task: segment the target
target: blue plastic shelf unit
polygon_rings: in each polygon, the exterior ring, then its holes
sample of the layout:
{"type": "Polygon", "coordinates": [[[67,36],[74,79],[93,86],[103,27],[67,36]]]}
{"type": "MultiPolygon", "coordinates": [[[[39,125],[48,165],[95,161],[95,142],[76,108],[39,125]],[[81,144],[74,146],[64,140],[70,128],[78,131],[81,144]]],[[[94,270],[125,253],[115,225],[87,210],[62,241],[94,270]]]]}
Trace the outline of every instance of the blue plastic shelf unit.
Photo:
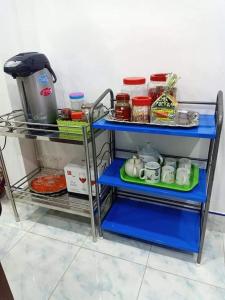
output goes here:
{"type": "Polygon", "coordinates": [[[200,115],[199,126],[190,128],[174,127],[163,126],[143,125],[125,124],[113,122],[106,121],[104,118],[94,122],[93,127],[97,129],[101,129],[113,131],[119,131],[136,132],[152,134],[171,135],[177,136],[192,137],[199,138],[214,139],[216,135],[215,115],[205,115],[200,115]]]}
{"type": "Polygon", "coordinates": [[[122,198],[117,198],[113,204],[110,210],[103,221],[102,226],[103,230],[155,243],[189,252],[199,252],[200,234],[200,212],[185,209],[168,207],[168,206],[150,203],[135,201],[122,198]]]}
{"type": "Polygon", "coordinates": [[[144,194],[161,198],[173,200],[190,201],[201,203],[206,202],[207,195],[206,190],[206,173],[204,169],[200,169],[199,180],[199,184],[191,191],[187,192],[172,190],[150,186],[138,184],[129,183],[124,181],[120,178],[120,169],[125,161],[124,159],[116,158],[112,163],[103,173],[99,179],[99,183],[102,184],[121,188],[127,190],[144,193],[144,194]]]}

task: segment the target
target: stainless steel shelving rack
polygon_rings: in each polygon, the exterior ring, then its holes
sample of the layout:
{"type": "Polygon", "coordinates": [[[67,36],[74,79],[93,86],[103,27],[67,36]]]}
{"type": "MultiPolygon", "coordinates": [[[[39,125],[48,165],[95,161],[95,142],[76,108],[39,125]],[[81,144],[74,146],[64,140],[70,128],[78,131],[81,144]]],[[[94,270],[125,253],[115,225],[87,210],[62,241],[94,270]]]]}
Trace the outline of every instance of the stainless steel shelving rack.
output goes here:
{"type": "MultiPolygon", "coordinates": [[[[176,128],[151,126],[114,123],[107,122],[104,118],[96,121],[91,120],[93,152],[95,158],[96,154],[95,130],[106,130],[110,132],[110,152],[111,164],[98,179],[97,172],[95,172],[97,182],[102,185],[109,186],[111,189],[113,202],[105,217],[101,215],[101,203],[98,187],[96,197],[99,214],[98,215],[99,233],[102,237],[102,230],[124,235],[187,252],[197,253],[197,262],[200,263],[201,259],[206,229],[207,220],[213,184],[223,119],[223,94],[220,90],[217,95],[216,102],[183,102],[181,103],[193,106],[199,105],[202,106],[206,105],[212,107],[214,111],[213,115],[200,114],[200,123],[198,128],[176,128]],[[200,170],[200,177],[198,186],[189,192],[180,192],[148,186],[128,183],[121,180],[119,171],[125,160],[118,157],[119,150],[115,146],[115,131],[121,131],[162,135],[182,136],[188,138],[201,138],[210,140],[208,152],[208,157],[205,161],[206,168],[200,170]]],[[[97,105],[103,101],[106,102],[106,96],[110,96],[109,110],[114,107],[114,96],[112,90],[108,89],[102,95],[96,102],[92,110],[92,116],[97,105]]],[[[94,165],[96,171],[97,169],[97,163],[94,159],[94,165]]]]}
{"type": "MultiPolygon", "coordinates": [[[[29,182],[38,175],[43,174],[55,174],[60,170],[46,169],[38,165],[38,167],[15,183],[11,184],[9,178],[2,151],[0,151],[0,159],[5,179],[5,188],[7,195],[11,202],[16,221],[20,221],[16,205],[17,201],[31,204],[68,213],[90,218],[92,231],[93,240],[97,241],[96,222],[97,205],[95,197],[93,197],[91,185],[90,158],[92,154],[89,148],[91,145],[91,134],[88,128],[89,124],[82,126],[82,134],[80,135],[69,133],[66,129],[79,128],[78,126],[65,126],[65,131],[58,131],[58,126],[50,124],[39,124],[35,123],[35,128],[33,123],[26,122],[22,110],[17,110],[0,116],[0,136],[11,137],[22,139],[30,139],[34,141],[35,150],[37,150],[37,141],[45,141],[71,144],[83,146],[85,155],[88,190],[88,199],[81,196],[72,196],[67,193],[60,196],[50,196],[33,193],[29,188],[29,182]]],[[[106,189],[101,192],[107,200],[106,189]]],[[[95,138],[100,132],[98,129],[95,133],[95,138]]]]}

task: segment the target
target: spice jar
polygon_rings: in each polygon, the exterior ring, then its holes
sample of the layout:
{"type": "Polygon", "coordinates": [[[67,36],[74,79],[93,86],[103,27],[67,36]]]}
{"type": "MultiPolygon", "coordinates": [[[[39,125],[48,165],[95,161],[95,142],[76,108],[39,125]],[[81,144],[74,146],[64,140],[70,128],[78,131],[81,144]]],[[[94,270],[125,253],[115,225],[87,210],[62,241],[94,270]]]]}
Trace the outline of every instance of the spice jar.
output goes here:
{"type": "Polygon", "coordinates": [[[117,94],[116,98],[115,113],[115,117],[117,120],[130,121],[131,117],[131,108],[129,102],[130,98],[129,94],[125,93],[120,93],[118,94],[117,94]]]}
{"type": "Polygon", "coordinates": [[[123,93],[127,93],[131,96],[129,97],[132,98],[136,96],[147,96],[147,92],[146,79],[143,77],[128,77],[123,79],[123,83],[122,90],[123,93]]]}
{"type": "MultiPolygon", "coordinates": [[[[157,74],[152,74],[150,77],[150,82],[148,88],[148,96],[150,96],[151,97],[153,102],[157,99],[162,95],[166,88],[166,84],[167,78],[169,74],[167,73],[161,73],[157,74]]],[[[170,93],[171,95],[175,97],[176,95],[176,88],[173,88],[170,93]]]]}
{"type": "Polygon", "coordinates": [[[150,120],[150,108],[152,101],[152,100],[150,97],[146,96],[137,96],[132,99],[132,121],[137,122],[144,123],[148,123],[150,120]]]}
{"type": "Polygon", "coordinates": [[[71,109],[69,108],[63,108],[61,111],[61,119],[64,120],[71,120],[71,109]]]}

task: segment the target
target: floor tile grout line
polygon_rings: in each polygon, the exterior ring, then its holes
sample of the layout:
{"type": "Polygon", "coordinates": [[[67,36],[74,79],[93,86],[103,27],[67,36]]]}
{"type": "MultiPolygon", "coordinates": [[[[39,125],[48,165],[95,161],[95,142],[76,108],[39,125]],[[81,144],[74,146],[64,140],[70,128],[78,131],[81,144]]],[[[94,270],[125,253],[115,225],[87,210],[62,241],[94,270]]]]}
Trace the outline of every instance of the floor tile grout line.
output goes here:
{"type": "Polygon", "coordinates": [[[109,256],[115,258],[120,259],[127,262],[136,264],[137,265],[142,266],[146,266],[146,264],[143,264],[133,261],[117,256],[115,256],[111,254],[106,253],[99,250],[94,249],[87,247],[83,246],[79,246],[83,249],[88,250],[101,254],[109,256]]]}
{"type": "MultiPolygon", "coordinates": [[[[90,235],[92,237],[91,233],[91,229],[90,228],[89,232],[84,239],[81,245],[79,246],[82,247],[83,247],[84,243],[85,244],[89,237],[90,235]]],[[[97,244],[97,241],[96,242],[97,244]]]]}
{"type": "Polygon", "coordinates": [[[225,234],[224,232],[223,239],[223,246],[224,260],[224,266],[225,264],[225,234]]]}
{"type": "Polygon", "coordinates": [[[65,244],[79,248],[82,246],[70,243],[55,239],[51,237],[44,236],[30,232],[28,232],[24,231],[24,235],[17,241],[15,245],[11,247],[3,257],[1,260],[2,260],[7,256],[9,252],[15,248],[15,246],[18,246],[16,245],[29,234],[35,236],[37,236],[52,240],[57,242],[65,244]]]}
{"type": "MultiPolygon", "coordinates": [[[[138,300],[140,295],[141,290],[143,283],[144,279],[147,269],[148,266],[147,265],[146,263],[145,268],[142,278],[140,286],[138,292],[136,300],[137,299],[138,300]]],[[[147,262],[148,264],[148,261],[150,254],[151,247],[150,247],[148,255],[147,262]]]]}
{"type": "MultiPolygon", "coordinates": [[[[35,221],[29,220],[30,219],[24,220],[17,221],[16,222],[15,217],[12,213],[12,215],[15,221],[15,224],[8,224],[4,223],[1,223],[0,221],[0,225],[4,225],[11,228],[13,227],[26,232],[30,232],[30,231],[35,225],[41,217],[47,213],[47,210],[46,212],[38,217],[37,218],[35,221]],[[26,229],[22,229],[16,225],[17,224],[19,224],[24,221],[28,221],[27,220],[31,222],[33,222],[33,224],[26,229]]],[[[20,218],[20,214],[18,213],[19,214],[19,218],[20,218]]],[[[28,204],[31,205],[33,204],[28,204]]]]}
{"type": "Polygon", "coordinates": [[[80,244],[76,243],[78,244],[73,243],[68,241],[68,242],[60,240],[61,239],[52,238],[54,237],[47,236],[32,232],[27,232],[27,234],[31,234],[32,235],[41,237],[49,239],[60,242],[66,244],[73,246],[75,246],[79,248],[83,242],[80,244]]]}
{"type": "Polygon", "coordinates": [[[218,286],[205,282],[194,279],[192,279],[188,277],[181,275],[180,275],[166,271],[160,269],[154,268],[156,267],[147,266],[147,268],[155,270],[161,272],[171,275],[173,275],[173,276],[185,279],[196,282],[202,284],[207,285],[212,287],[217,288],[224,290],[225,290],[225,287],[218,286]]]}
{"type": "Polygon", "coordinates": [[[55,286],[52,290],[49,295],[48,300],[50,300],[50,299],[53,295],[59,284],[67,272],[71,266],[72,264],[75,260],[81,250],[81,247],[79,247],[79,248],[75,254],[74,255],[71,261],[68,266],[60,277],[55,286]]]}
{"type": "MultiPolygon", "coordinates": [[[[39,216],[36,221],[34,221],[32,225],[27,231],[30,232],[37,223],[42,217],[46,215],[49,209],[47,211],[39,216]]],[[[39,208],[38,205],[37,207],[39,208]]]]}
{"type": "Polygon", "coordinates": [[[19,242],[21,242],[21,241],[25,236],[27,233],[28,232],[23,232],[23,234],[15,244],[6,251],[5,255],[3,255],[3,258],[2,256],[1,261],[3,261],[6,256],[16,247],[19,242]]]}
{"type": "Polygon", "coordinates": [[[153,246],[151,244],[149,251],[149,253],[146,265],[148,268],[149,264],[150,257],[151,255],[151,251],[153,246]]]}

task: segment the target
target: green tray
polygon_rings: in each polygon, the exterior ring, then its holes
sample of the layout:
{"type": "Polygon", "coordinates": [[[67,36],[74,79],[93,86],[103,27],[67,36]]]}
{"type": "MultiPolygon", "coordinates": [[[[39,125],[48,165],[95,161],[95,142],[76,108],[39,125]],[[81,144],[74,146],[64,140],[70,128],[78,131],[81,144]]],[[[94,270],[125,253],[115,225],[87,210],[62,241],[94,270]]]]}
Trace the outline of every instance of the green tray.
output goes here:
{"type": "Polygon", "coordinates": [[[120,176],[122,180],[127,182],[132,183],[152,186],[161,188],[165,188],[170,189],[182,191],[186,192],[191,190],[198,184],[199,180],[199,167],[193,164],[192,165],[190,181],[190,185],[184,185],[182,186],[175,183],[170,184],[162,182],[157,183],[153,184],[147,184],[144,179],[137,178],[128,176],[125,172],[125,169],[124,164],[120,170],[120,176]]]}

